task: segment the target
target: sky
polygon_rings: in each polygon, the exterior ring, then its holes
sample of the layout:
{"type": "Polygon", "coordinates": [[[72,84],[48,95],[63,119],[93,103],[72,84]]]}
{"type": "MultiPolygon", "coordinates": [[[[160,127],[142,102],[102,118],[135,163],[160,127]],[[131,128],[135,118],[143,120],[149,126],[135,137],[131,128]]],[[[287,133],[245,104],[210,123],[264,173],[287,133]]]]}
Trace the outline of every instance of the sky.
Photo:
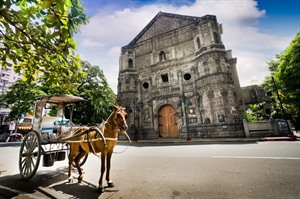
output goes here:
{"type": "Polygon", "coordinates": [[[209,14],[216,16],[219,24],[222,24],[223,28],[222,40],[226,50],[232,50],[233,57],[237,58],[237,70],[241,87],[262,83],[265,77],[269,75],[268,66],[268,62],[284,51],[288,46],[295,36],[297,32],[300,32],[300,1],[292,0],[81,0],[87,14],[90,18],[90,22],[80,28],[80,32],[74,38],[78,42],[77,51],[82,60],[87,61],[94,66],[99,66],[103,71],[111,88],[117,95],[117,90],[119,67],[119,59],[122,47],[130,43],[147,24],[155,17],[158,12],[165,12],[199,17],[209,14]]]}

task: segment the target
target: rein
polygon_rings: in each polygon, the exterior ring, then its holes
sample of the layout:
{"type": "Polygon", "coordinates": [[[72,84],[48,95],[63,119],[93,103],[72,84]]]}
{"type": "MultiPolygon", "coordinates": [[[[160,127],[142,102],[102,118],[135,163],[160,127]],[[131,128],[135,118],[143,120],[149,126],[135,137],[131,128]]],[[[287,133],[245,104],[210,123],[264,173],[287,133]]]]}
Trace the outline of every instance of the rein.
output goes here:
{"type": "MultiPolygon", "coordinates": [[[[81,137],[81,136],[86,134],[88,138],[89,133],[93,131],[96,131],[96,135],[98,134],[102,137],[99,139],[103,140],[103,143],[106,148],[107,146],[106,139],[101,131],[102,130],[100,130],[96,127],[92,127],[82,132],[75,135],[72,135],[67,137],[59,138],[59,140],[63,142],[68,142],[66,143],[70,142],[70,143],[74,142],[75,143],[79,141],[73,141],[72,139],[76,138],[81,137]]],[[[78,142],[82,142],[84,139],[81,141],[78,142]]]]}
{"type": "MultiPolygon", "coordinates": [[[[81,139],[83,140],[71,141],[67,141],[65,142],[72,143],[82,143],[83,142],[84,143],[89,141],[85,139],[81,139]]],[[[88,139],[93,142],[103,140],[102,138],[98,138],[94,139],[88,139]]],[[[105,140],[117,141],[119,139],[117,138],[105,138],[105,140]]]]}
{"type": "MultiPolygon", "coordinates": [[[[116,152],[112,152],[115,154],[119,154],[123,153],[127,150],[131,144],[131,142],[130,138],[126,132],[123,132],[128,140],[130,144],[130,145],[129,145],[124,149],[122,151],[116,152]]],[[[106,125],[110,125],[107,121],[103,121],[102,124],[104,125],[104,129],[106,129],[112,131],[116,130],[119,128],[111,129],[107,128],[106,125]]],[[[116,140],[117,142],[118,138],[104,138],[107,140],[116,140]]]]}
{"type": "MultiPolygon", "coordinates": [[[[86,139],[83,139],[79,141],[75,141],[73,142],[84,143],[88,143],[89,145],[89,147],[93,154],[99,158],[100,158],[100,156],[96,151],[94,147],[94,142],[102,140],[105,142],[105,147],[107,148],[106,140],[107,141],[116,141],[119,139],[117,138],[105,137],[103,132],[100,130],[96,132],[95,137],[95,138],[89,138],[89,134],[88,134],[90,131],[86,133],[86,139]],[[97,136],[97,134],[100,134],[102,138],[96,138],[97,136]]],[[[115,131],[119,129],[120,128],[115,128],[111,129],[105,126],[113,126],[106,121],[103,121],[101,125],[103,125],[104,129],[104,131],[106,130],[111,131],[115,131]]],[[[119,154],[123,153],[128,149],[131,144],[131,142],[130,138],[126,132],[123,132],[128,140],[130,144],[126,148],[119,152],[112,152],[115,154],[119,154]]]]}
{"type": "MultiPolygon", "coordinates": [[[[112,124],[106,121],[103,121],[98,129],[97,127],[93,127],[89,129],[87,129],[75,135],[60,139],[63,141],[71,143],[87,143],[90,151],[91,152],[96,156],[100,158],[99,152],[97,152],[96,142],[99,141],[103,141],[104,146],[107,150],[108,148],[106,141],[117,141],[118,131],[124,127],[114,121],[109,121],[113,123],[114,124],[112,124]],[[80,139],[82,140],[73,140],[71,139],[77,138],[83,136],[84,135],[86,135],[80,139]],[[95,135],[91,137],[90,133],[93,131],[96,131],[95,135]],[[108,135],[112,137],[105,137],[104,135],[110,134],[108,135]],[[103,133],[100,129],[101,129],[104,128],[103,133]]],[[[124,133],[130,144],[131,146],[131,142],[130,138],[126,132],[124,130],[123,134],[124,133]]],[[[128,148],[129,146],[128,145],[123,151],[119,152],[112,152],[118,154],[125,152],[128,148]]],[[[126,122],[124,118],[124,116],[122,116],[123,122],[122,120],[123,124],[122,125],[126,124],[126,122]]],[[[109,117],[110,119],[113,115],[113,112],[109,117]]],[[[114,119],[116,120],[117,116],[115,114],[114,119]]],[[[112,151],[115,145],[115,144],[114,144],[112,150],[111,148],[112,151]]],[[[117,112],[115,112],[119,114],[121,113],[117,112]]]]}
{"type": "Polygon", "coordinates": [[[123,153],[128,149],[131,144],[131,141],[129,146],[128,144],[122,151],[114,152],[112,153],[116,154],[120,154],[123,153]]]}

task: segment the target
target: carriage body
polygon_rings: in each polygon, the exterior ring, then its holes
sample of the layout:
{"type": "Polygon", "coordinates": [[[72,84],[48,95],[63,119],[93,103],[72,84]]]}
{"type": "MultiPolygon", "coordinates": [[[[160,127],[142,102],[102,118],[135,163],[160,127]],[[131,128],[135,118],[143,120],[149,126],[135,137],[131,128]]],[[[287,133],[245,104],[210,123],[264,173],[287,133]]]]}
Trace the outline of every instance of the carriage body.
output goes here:
{"type": "MultiPolygon", "coordinates": [[[[73,108],[74,110],[75,103],[83,101],[85,100],[81,97],[69,95],[51,95],[37,98],[35,104],[34,118],[32,130],[26,134],[21,145],[19,155],[19,170],[22,179],[28,180],[34,176],[38,168],[40,160],[43,159],[43,166],[52,166],[55,161],[64,160],[66,152],[69,148],[67,143],[60,139],[70,135],[75,129],[79,127],[72,122],[73,108]],[[49,110],[56,110],[56,116],[49,116],[49,110]],[[69,117],[65,117],[67,110],[69,117]]],[[[86,156],[82,163],[83,164],[88,156],[86,156]]]]}
{"type": "Polygon", "coordinates": [[[49,143],[58,142],[57,138],[68,136],[71,132],[71,131],[77,127],[72,121],[73,110],[75,103],[85,100],[82,98],[77,96],[67,95],[53,95],[51,96],[47,96],[41,97],[36,100],[35,107],[34,116],[33,129],[40,134],[42,143],[45,144],[49,143]],[[53,108],[56,109],[56,116],[49,116],[48,112],[53,108]],[[65,117],[66,111],[71,111],[67,114],[71,117],[65,117]]]}
{"type": "Polygon", "coordinates": [[[116,145],[119,132],[123,132],[131,143],[130,139],[126,131],[128,127],[126,120],[127,114],[124,107],[113,105],[113,110],[109,117],[99,127],[79,126],[74,125],[72,121],[72,117],[75,103],[85,100],[81,97],[66,95],[54,95],[41,97],[36,100],[34,116],[33,129],[27,133],[22,142],[19,155],[19,167],[21,178],[27,181],[34,176],[38,168],[42,156],[43,160],[43,166],[52,166],[55,161],[65,160],[65,151],[70,151],[68,156],[69,162],[68,171],[69,181],[72,181],[71,169],[74,162],[79,174],[77,182],[82,182],[83,174],[80,167],[84,164],[89,153],[97,154],[101,153],[101,174],[100,174],[98,192],[104,192],[104,187],[102,183],[105,169],[107,169],[105,178],[109,187],[113,187],[114,185],[110,178],[111,159],[113,150],[116,145]],[[56,116],[49,116],[46,110],[56,110],[56,116]],[[56,108],[52,109],[54,105],[56,108]]]}

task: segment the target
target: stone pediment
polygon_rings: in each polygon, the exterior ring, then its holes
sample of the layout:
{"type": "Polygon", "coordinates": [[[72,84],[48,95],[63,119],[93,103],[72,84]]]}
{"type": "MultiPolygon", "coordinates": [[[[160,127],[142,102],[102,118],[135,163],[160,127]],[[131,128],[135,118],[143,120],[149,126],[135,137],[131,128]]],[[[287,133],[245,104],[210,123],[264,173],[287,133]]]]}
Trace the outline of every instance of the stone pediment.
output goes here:
{"type": "Polygon", "coordinates": [[[196,17],[181,15],[162,12],[159,12],[146,26],[127,46],[131,46],[135,44],[149,39],[155,37],[182,27],[198,21],[202,18],[200,17],[196,17]]]}

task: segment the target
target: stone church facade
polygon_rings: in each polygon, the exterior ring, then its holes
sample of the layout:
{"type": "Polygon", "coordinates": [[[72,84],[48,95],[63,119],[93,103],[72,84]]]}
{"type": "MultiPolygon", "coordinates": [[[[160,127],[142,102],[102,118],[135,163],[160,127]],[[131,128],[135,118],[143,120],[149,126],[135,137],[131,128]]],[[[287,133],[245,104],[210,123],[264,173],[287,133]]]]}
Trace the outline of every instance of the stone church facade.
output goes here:
{"type": "Polygon", "coordinates": [[[128,115],[129,135],[134,139],[175,138],[183,138],[232,137],[241,137],[245,136],[242,124],[243,103],[236,67],[236,58],[232,57],[230,49],[226,51],[221,39],[222,27],[217,21],[216,16],[208,15],[197,17],[159,12],[133,40],[126,46],[122,47],[119,65],[118,94],[118,103],[126,108],[128,115]]]}

